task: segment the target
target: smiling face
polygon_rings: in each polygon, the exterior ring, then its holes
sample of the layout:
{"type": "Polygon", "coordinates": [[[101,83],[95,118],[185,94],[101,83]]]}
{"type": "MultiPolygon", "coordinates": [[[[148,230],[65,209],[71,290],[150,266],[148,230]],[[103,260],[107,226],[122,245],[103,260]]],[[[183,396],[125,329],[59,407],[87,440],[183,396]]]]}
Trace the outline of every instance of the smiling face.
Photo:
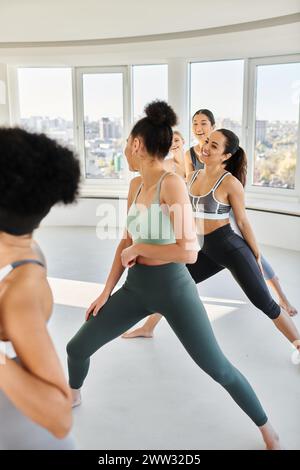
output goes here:
{"type": "Polygon", "coordinates": [[[231,153],[225,153],[226,144],[227,142],[226,138],[220,131],[215,131],[210,134],[210,136],[206,138],[205,142],[202,148],[201,159],[205,165],[217,165],[223,163],[231,157],[231,153]]]}
{"type": "Polygon", "coordinates": [[[176,153],[183,150],[184,142],[184,141],[180,134],[175,131],[173,134],[172,144],[170,149],[172,153],[173,152],[176,153]]]}
{"type": "Polygon", "coordinates": [[[192,131],[195,137],[199,142],[203,144],[205,142],[206,138],[210,135],[214,128],[214,127],[209,119],[205,114],[201,113],[198,114],[197,114],[193,117],[192,126],[192,131]]]}

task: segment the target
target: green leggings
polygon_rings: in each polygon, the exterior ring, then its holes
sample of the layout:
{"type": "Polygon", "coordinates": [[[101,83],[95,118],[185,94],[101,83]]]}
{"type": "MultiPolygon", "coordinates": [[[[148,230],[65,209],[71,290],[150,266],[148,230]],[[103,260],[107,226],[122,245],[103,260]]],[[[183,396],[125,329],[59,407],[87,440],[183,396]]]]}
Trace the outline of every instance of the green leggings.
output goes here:
{"type": "Polygon", "coordinates": [[[69,376],[69,381],[71,388],[77,389],[81,387],[88,372],[91,355],[104,345],[118,336],[148,315],[158,310],[163,315],[189,354],[199,367],[225,388],[240,407],[254,422],[258,426],[265,425],[267,417],[254,391],[246,379],[229,361],[224,355],[217,342],[210,323],[194,282],[185,265],[171,263],[158,266],[135,265],[128,270],[127,278],[123,286],[111,296],[96,317],[91,316],[83,325],[67,345],[69,376]]]}

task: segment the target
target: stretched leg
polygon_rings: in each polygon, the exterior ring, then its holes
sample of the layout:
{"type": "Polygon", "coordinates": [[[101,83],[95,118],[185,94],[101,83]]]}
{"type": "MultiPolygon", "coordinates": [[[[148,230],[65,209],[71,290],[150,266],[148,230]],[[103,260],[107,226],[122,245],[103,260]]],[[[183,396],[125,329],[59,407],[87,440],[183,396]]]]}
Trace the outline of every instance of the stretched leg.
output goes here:
{"type": "Polygon", "coordinates": [[[180,295],[172,299],[164,312],[165,317],[173,330],[189,354],[198,365],[202,369],[221,385],[225,388],[238,405],[252,420],[259,427],[268,448],[279,448],[279,443],[278,436],[274,432],[260,403],[253,389],[247,380],[230,362],[225,356],[221,350],[217,342],[205,310],[200,299],[195,285],[191,283],[182,290],[180,295]]]}
{"type": "Polygon", "coordinates": [[[284,335],[284,336],[298,348],[299,346],[300,335],[295,325],[287,313],[273,299],[270,294],[252,251],[244,240],[236,235],[235,239],[231,241],[231,248],[229,251],[215,254],[218,258],[231,272],[233,276],[249,299],[255,306],[266,314],[273,321],[275,325],[284,335]]]}
{"type": "Polygon", "coordinates": [[[282,288],[280,284],[279,279],[270,264],[262,254],[261,261],[264,273],[264,277],[266,282],[273,290],[277,296],[279,305],[292,317],[298,313],[295,307],[292,306],[282,288]]]}
{"type": "Polygon", "coordinates": [[[145,323],[139,328],[137,328],[131,331],[132,332],[127,332],[122,335],[122,338],[127,339],[135,338],[138,337],[151,338],[153,337],[153,333],[156,326],[158,324],[162,317],[162,315],[158,313],[154,313],[148,317],[145,323]]]}
{"type": "MultiPolygon", "coordinates": [[[[223,267],[213,261],[200,250],[198,254],[197,261],[193,264],[187,264],[187,267],[192,277],[196,283],[202,282],[203,280],[207,279],[223,269],[225,268],[223,267]]],[[[148,317],[145,323],[141,327],[137,328],[130,332],[127,332],[122,335],[122,338],[129,339],[139,337],[152,338],[155,328],[161,319],[162,315],[158,313],[154,313],[148,317]]]]}
{"type": "Polygon", "coordinates": [[[266,281],[276,294],[278,298],[278,302],[281,307],[291,316],[295,316],[298,312],[296,308],[290,303],[280,284],[278,277],[276,275],[272,278],[267,280],[266,281]]]}
{"type": "Polygon", "coordinates": [[[138,297],[124,285],[108,299],[106,303],[99,312],[96,317],[92,316],[83,325],[67,345],[68,360],[69,378],[70,387],[73,389],[79,389],[82,385],[85,378],[88,372],[90,361],[90,356],[105,344],[109,342],[117,337],[128,328],[149,314],[139,297],[138,297]]]}
{"type": "MultiPolygon", "coordinates": [[[[291,305],[284,292],[279,282],[279,280],[270,264],[262,254],[261,261],[264,273],[264,278],[267,283],[273,290],[277,296],[279,305],[291,316],[297,315],[297,310],[291,305]]],[[[230,223],[235,233],[241,237],[243,236],[238,227],[232,209],[230,212],[230,223]]]]}
{"type": "Polygon", "coordinates": [[[197,284],[213,276],[225,268],[210,257],[201,250],[198,252],[198,256],[196,262],[192,264],[187,264],[186,266],[194,281],[197,284]]]}

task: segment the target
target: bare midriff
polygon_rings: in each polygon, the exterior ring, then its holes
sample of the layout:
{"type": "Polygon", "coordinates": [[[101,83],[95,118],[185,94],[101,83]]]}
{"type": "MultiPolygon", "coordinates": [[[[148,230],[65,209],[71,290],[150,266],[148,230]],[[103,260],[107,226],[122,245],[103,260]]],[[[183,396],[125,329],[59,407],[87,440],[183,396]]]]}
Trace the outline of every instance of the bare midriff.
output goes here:
{"type": "Polygon", "coordinates": [[[229,224],[230,223],[229,218],[225,218],[227,219],[215,220],[210,220],[206,219],[206,220],[201,219],[197,219],[195,220],[196,224],[196,230],[197,234],[202,235],[206,235],[213,232],[214,231],[219,228],[229,224]]]}

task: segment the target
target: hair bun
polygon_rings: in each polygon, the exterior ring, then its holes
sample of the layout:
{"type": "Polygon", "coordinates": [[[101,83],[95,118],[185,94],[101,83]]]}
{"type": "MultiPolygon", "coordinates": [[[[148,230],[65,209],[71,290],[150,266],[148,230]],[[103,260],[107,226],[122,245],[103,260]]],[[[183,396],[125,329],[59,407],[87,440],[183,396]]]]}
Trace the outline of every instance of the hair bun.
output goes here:
{"type": "Polygon", "coordinates": [[[177,116],[171,106],[167,102],[163,101],[156,100],[148,104],[145,108],[145,112],[147,117],[153,125],[158,126],[167,126],[172,127],[176,125],[178,121],[177,116]]]}

